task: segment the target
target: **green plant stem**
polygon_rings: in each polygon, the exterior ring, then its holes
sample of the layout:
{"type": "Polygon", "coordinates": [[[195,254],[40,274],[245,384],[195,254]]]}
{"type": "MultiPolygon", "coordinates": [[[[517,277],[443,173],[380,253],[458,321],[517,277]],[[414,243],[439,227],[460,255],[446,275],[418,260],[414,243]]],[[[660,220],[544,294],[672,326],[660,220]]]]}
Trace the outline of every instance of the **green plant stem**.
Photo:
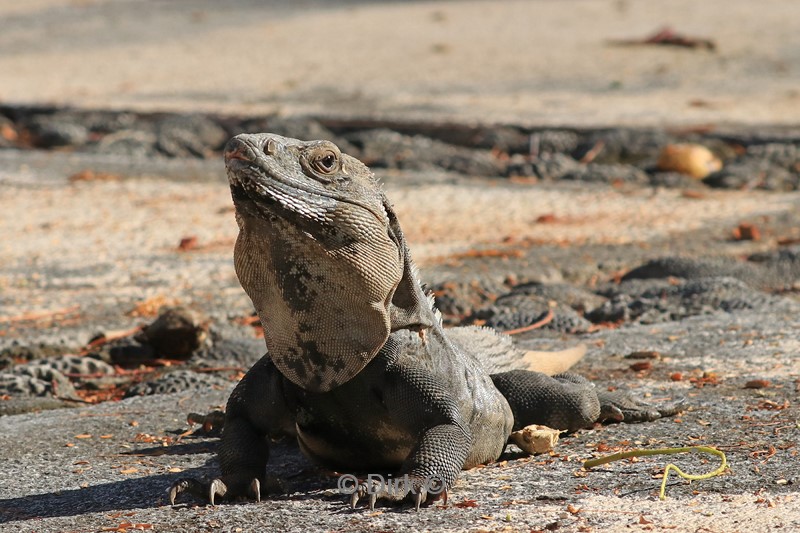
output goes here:
{"type": "Polygon", "coordinates": [[[583,467],[589,469],[603,464],[634,457],[641,457],[670,454],[687,453],[706,453],[717,455],[721,460],[721,464],[718,468],[711,472],[704,474],[697,475],[687,474],[674,464],[668,464],[665,468],[660,493],[660,499],[664,501],[667,480],[671,470],[673,470],[682,478],[692,481],[708,479],[719,475],[723,473],[727,467],[727,460],[725,454],[720,450],[706,446],[691,446],[689,447],[664,448],[648,450],[639,449],[623,452],[585,461],[583,467]]]}

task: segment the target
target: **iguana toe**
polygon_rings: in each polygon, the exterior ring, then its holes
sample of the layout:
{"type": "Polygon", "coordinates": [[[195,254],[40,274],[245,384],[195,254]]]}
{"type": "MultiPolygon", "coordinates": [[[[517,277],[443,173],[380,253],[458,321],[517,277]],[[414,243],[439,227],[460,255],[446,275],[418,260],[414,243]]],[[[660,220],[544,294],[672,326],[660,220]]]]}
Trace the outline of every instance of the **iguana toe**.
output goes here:
{"type": "Polygon", "coordinates": [[[214,479],[209,485],[207,494],[208,496],[208,500],[211,505],[215,505],[215,496],[224,497],[228,490],[227,487],[223,481],[219,479],[214,479]]]}
{"type": "Polygon", "coordinates": [[[258,502],[262,501],[261,500],[261,484],[258,478],[253,478],[248,487],[248,497],[258,502]]]}
{"type": "Polygon", "coordinates": [[[603,422],[609,421],[630,423],[654,421],[663,417],[672,416],[679,413],[685,409],[685,401],[681,400],[662,406],[658,406],[636,399],[625,393],[613,392],[598,392],[601,408],[601,413],[598,421],[603,422]]]}
{"type": "Polygon", "coordinates": [[[189,478],[183,478],[173,483],[168,492],[170,504],[174,506],[177,496],[183,493],[189,493],[199,498],[207,500],[211,505],[215,505],[215,496],[223,497],[227,491],[227,486],[218,478],[207,484],[198,480],[189,478]]]}
{"type": "Polygon", "coordinates": [[[179,495],[183,493],[188,493],[215,506],[217,502],[221,498],[231,499],[238,496],[259,502],[261,501],[261,483],[259,479],[253,478],[248,485],[235,485],[235,490],[233,490],[221,479],[217,478],[208,483],[189,478],[182,478],[175,482],[168,491],[168,495],[171,505],[175,505],[176,500],[179,495]]]}
{"type": "Polygon", "coordinates": [[[657,407],[658,411],[662,417],[673,416],[682,412],[687,408],[687,404],[686,399],[682,398],[678,400],[664,406],[657,407]]]}
{"type": "Polygon", "coordinates": [[[424,488],[420,488],[414,495],[415,510],[419,512],[421,504],[425,502],[427,496],[427,492],[424,488]]]}
{"type": "Polygon", "coordinates": [[[370,510],[374,510],[377,500],[377,493],[372,492],[374,493],[370,494],[369,500],[369,504],[370,510]]]}
{"type": "Polygon", "coordinates": [[[202,488],[200,483],[193,479],[182,478],[172,484],[168,491],[168,496],[170,501],[170,505],[175,505],[175,501],[178,495],[184,492],[197,493],[202,493],[202,488]]]}
{"type": "Polygon", "coordinates": [[[355,491],[351,494],[350,501],[351,509],[355,509],[359,501],[364,497],[369,496],[368,500],[369,504],[370,510],[374,510],[375,505],[378,497],[378,493],[382,491],[382,485],[374,480],[367,480],[369,481],[359,483],[355,491]]]}
{"type": "Polygon", "coordinates": [[[379,498],[394,503],[399,503],[411,499],[416,510],[419,511],[420,507],[428,500],[428,491],[423,481],[410,476],[404,481],[397,481],[387,484],[383,484],[374,480],[370,480],[360,483],[354,492],[351,494],[349,502],[352,509],[356,508],[359,501],[367,497],[370,510],[374,510],[376,504],[379,498]]]}

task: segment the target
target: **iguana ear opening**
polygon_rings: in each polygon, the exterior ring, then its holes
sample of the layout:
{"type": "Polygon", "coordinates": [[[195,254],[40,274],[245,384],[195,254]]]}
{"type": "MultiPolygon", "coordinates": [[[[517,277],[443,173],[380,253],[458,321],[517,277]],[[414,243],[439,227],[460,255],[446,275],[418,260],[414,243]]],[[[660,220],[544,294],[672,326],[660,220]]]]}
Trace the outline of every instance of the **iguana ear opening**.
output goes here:
{"type": "Polygon", "coordinates": [[[391,332],[403,329],[422,330],[433,326],[434,314],[418,280],[417,270],[411,259],[403,234],[396,216],[388,200],[384,197],[383,202],[389,221],[389,236],[396,243],[403,266],[403,275],[391,298],[389,306],[389,313],[391,332]]]}

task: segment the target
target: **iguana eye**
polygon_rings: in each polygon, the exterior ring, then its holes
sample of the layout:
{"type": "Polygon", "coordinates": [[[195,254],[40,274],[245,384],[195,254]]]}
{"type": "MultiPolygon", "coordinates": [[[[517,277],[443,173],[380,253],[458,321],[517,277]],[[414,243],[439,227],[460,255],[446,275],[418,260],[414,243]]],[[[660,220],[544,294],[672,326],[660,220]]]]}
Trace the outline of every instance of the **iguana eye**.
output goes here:
{"type": "Polygon", "coordinates": [[[312,160],[312,167],[317,171],[324,174],[334,173],[338,168],[338,155],[331,151],[326,151],[312,160]]]}

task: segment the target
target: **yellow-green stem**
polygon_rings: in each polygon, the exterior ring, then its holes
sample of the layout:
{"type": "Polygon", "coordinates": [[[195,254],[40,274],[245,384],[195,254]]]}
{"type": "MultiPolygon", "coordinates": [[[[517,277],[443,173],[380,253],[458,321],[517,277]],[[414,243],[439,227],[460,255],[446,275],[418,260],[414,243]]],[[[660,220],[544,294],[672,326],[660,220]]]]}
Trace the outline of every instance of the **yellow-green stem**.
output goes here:
{"type": "Polygon", "coordinates": [[[667,480],[670,471],[673,470],[681,477],[690,481],[708,479],[719,475],[723,473],[727,467],[727,460],[725,455],[722,451],[706,446],[691,446],[689,447],[663,448],[650,450],[638,449],[614,454],[607,456],[585,461],[583,466],[587,469],[604,464],[633,457],[642,457],[668,454],[689,453],[706,453],[717,455],[721,460],[721,465],[715,470],[709,473],[697,475],[686,474],[675,465],[670,463],[665,468],[660,493],[660,499],[664,501],[667,480]]]}

